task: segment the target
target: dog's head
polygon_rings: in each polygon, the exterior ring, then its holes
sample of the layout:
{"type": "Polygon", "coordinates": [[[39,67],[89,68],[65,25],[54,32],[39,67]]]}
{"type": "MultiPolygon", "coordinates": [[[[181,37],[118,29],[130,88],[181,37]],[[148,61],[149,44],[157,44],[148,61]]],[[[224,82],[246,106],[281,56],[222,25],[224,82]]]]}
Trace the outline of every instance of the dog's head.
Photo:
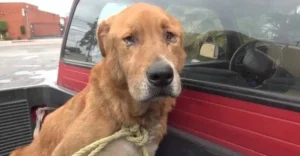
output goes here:
{"type": "Polygon", "coordinates": [[[97,32],[98,42],[101,52],[104,57],[104,61],[110,65],[109,69],[118,81],[122,81],[126,84],[131,95],[136,102],[144,103],[166,97],[178,97],[181,91],[181,85],[179,73],[182,69],[186,58],[185,52],[183,48],[183,31],[179,22],[173,17],[160,8],[155,6],[143,3],[136,3],[114,16],[100,23],[97,32]]]}

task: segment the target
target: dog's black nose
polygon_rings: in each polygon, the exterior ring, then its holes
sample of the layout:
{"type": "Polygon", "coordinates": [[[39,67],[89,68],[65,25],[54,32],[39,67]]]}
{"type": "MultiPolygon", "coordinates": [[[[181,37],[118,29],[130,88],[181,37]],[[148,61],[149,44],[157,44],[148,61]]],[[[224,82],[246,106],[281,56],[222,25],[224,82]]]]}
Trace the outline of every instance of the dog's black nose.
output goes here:
{"type": "Polygon", "coordinates": [[[159,87],[163,87],[167,86],[172,82],[173,78],[173,71],[171,67],[171,66],[166,63],[162,61],[158,61],[158,62],[153,63],[151,67],[148,69],[147,74],[148,81],[153,85],[159,87]]]}

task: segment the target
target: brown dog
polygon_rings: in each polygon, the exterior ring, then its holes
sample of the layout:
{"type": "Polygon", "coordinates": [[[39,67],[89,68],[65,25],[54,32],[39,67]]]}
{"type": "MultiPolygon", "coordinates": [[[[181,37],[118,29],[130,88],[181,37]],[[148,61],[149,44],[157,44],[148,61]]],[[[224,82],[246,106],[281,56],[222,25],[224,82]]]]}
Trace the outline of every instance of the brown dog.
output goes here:
{"type": "MultiPolygon", "coordinates": [[[[86,88],[72,98],[64,105],[46,117],[40,133],[33,141],[30,145],[17,149],[11,153],[11,156],[70,156],[80,149],[93,142],[100,139],[111,135],[120,129],[122,125],[130,126],[137,123],[149,131],[149,140],[146,146],[151,156],[154,155],[159,143],[166,132],[167,122],[167,116],[175,102],[175,97],[179,96],[181,89],[180,77],[178,73],[182,70],[185,61],[186,55],[183,48],[183,31],[179,22],[160,8],[144,3],[138,3],[129,7],[120,13],[103,22],[99,25],[97,33],[99,46],[104,59],[94,67],[91,71],[89,82],[86,88]]],[[[141,155],[141,151],[134,145],[124,139],[118,139],[107,146],[100,154],[102,156],[135,156],[141,155]]]]}

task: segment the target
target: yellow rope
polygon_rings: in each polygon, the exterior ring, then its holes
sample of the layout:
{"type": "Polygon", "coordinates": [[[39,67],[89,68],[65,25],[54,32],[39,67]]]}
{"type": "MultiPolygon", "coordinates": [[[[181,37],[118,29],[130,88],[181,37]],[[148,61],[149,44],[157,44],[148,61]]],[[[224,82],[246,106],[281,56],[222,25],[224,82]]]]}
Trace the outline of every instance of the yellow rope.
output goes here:
{"type": "Polygon", "coordinates": [[[79,150],[79,151],[72,155],[73,156],[82,156],[88,153],[91,153],[87,156],[95,156],[100,153],[100,152],[106,145],[115,140],[120,138],[125,137],[128,141],[133,143],[142,149],[143,156],[149,156],[149,154],[145,146],[146,142],[147,143],[149,136],[147,130],[137,125],[134,126],[129,128],[125,127],[122,127],[121,130],[120,130],[112,135],[99,140],[94,142],[87,146],[79,150]]]}

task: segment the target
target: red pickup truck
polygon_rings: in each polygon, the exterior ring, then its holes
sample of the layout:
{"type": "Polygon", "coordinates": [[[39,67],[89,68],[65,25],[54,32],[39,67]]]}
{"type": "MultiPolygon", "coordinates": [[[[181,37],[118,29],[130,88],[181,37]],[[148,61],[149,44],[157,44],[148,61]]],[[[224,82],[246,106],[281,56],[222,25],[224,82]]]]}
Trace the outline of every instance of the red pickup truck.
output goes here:
{"type": "Polygon", "coordinates": [[[86,86],[91,67],[102,59],[101,55],[96,43],[95,30],[99,22],[136,2],[148,2],[159,6],[179,19],[183,26],[185,32],[184,41],[185,49],[188,55],[185,68],[181,75],[184,90],[178,99],[176,106],[169,116],[168,133],[160,145],[157,156],[194,156],[203,155],[207,156],[226,155],[230,156],[238,155],[261,156],[265,155],[276,156],[300,156],[300,60],[300,26],[300,0],[294,0],[199,0],[89,0],[75,0],[73,5],[62,45],[59,66],[57,85],[27,87],[0,91],[0,156],[6,156],[13,148],[30,143],[33,137],[36,117],[35,110],[41,107],[58,107],[65,103],[68,99],[86,86]]]}

